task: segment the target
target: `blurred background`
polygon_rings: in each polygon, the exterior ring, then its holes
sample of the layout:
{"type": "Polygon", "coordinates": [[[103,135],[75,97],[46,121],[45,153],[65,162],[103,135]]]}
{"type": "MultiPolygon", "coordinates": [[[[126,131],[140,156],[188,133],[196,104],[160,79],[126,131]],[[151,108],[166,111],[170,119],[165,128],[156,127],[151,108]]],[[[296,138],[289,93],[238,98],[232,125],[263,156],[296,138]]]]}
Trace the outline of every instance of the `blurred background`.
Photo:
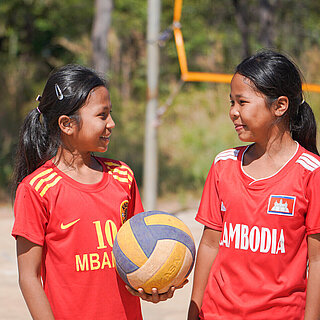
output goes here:
{"type": "MultiPolygon", "coordinates": [[[[14,241],[10,234],[13,221],[13,215],[10,200],[10,180],[20,125],[28,112],[37,106],[35,99],[42,91],[48,75],[53,69],[69,63],[76,63],[95,68],[109,79],[114,118],[116,123],[106,157],[123,160],[134,170],[140,191],[143,196],[145,122],[147,105],[150,94],[147,75],[148,57],[147,24],[152,22],[150,15],[150,0],[0,0],[0,244],[0,319],[29,319],[29,315],[17,285],[17,280],[14,241]]],[[[157,208],[177,214],[191,229],[198,244],[202,228],[194,219],[207,173],[216,154],[225,149],[241,144],[228,118],[229,100],[229,85],[221,83],[192,82],[181,83],[177,52],[172,31],[174,0],[159,0],[160,31],[156,44],[159,51],[160,64],[157,90],[157,116],[154,127],[157,132],[157,208]]],[[[274,48],[290,56],[299,66],[307,83],[320,84],[320,0],[184,0],[180,20],[184,41],[189,71],[223,73],[232,74],[235,67],[243,58],[262,48],[274,48]]],[[[175,298],[168,302],[159,305],[143,304],[145,318],[154,320],[185,319],[191,287],[191,283],[187,288],[177,292],[175,298]]],[[[318,123],[320,118],[320,93],[306,91],[305,98],[313,109],[318,123]]]]}
{"type": "MultiPolygon", "coordinates": [[[[0,0],[0,198],[2,202],[8,201],[9,185],[19,128],[25,115],[37,105],[36,96],[41,93],[50,71],[67,63],[77,63],[92,67],[104,73],[109,80],[111,96],[116,124],[107,156],[127,162],[133,169],[142,194],[145,113],[147,97],[146,67],[147,63],[146,42],[148,11],[148,0],[0,0]]],[[[183,0],[181,23],[189,70],[209,72],[231,73],[242,58],[264,47],[274,48],[290,55],[300,67],[305,77],[305,82],[320,83],[320,2],[316,0],[197,0],[183,0]]],[[[158,199],[172,198],[185,207],[190,197],[199,198],[209,168],[215,155],[223,149],[240,144],[227,115],[229,104],[229,85],[212,83],[185,83],[158,122],[158,154],[159,164],[158,199]]],[[[172,26],[174,0],[161,0],[159,46],[160,44],[159,107],[164,104],[180,80],[180,72],[176,49],[170,26],[172,26]]],[[[319,120],[320,94],[307,92],[306,97],[319,120]]]]}

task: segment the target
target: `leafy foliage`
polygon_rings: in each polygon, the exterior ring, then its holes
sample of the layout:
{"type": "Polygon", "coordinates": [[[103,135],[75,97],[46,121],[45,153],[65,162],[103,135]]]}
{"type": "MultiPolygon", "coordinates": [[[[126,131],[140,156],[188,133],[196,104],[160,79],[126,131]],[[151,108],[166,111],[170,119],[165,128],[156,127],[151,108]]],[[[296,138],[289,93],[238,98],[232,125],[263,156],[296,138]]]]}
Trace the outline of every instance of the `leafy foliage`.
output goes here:
{"type": "MultiPolygon", "coordinates": [[[[92,54],[91,43],[91,32],[94,10],[94,0],[1,0],[0,5],[0,149],[0,189],[7,191],[10,178],[19,128],[27,112],[36,106],[35,97],[40,94],[49,73],[52,69],[68,63],[78,63],[90,66],[92,54]]],[[[219,151],[238,143],[236,136],[228,122],[227,113],[229,89],[227,85],[197,83],[185,84],[174,102],[163,116],[159,127],[160,187],[162,193],[187,189],[200,191],[214,155],[219,151]]],[[[147,90],[146,77],[146,48],[147,0],[116,0],[114,4],[111,29],[108,38],[108,52],[110,67],[107,76],[110,82],[110,89],[117,126],[107,156],[124,160],[134,168],[139,184],[141,180],[143,160],[144,116],[147,90]]],[[[242,58],[243,39],[236,18],[240,13],[235,8],[236,1],[250,17],[248,41],[252,52],[264,46],[261,37],[261,1],[227,0],[184,0],[181,21],[189,67],[193,71],[223,72],[230,73],[242,58]]],[[[268,0],[277,9],[272,12],[273,23],[268,30],[274,34],[274,47],[290,54],[302,68],[308,82],[320,81],[318,70],[320,66],[320,3],[315,0],[268,0]]],[[[180,74],[175,45],[172,37],[161,46],[161,61],[159,99],[161,106],[177,84],[180,74]]],[[[162,0],[161,27],[170,33],[173,11],[173,0],[162,0]]],[[[315,109],[318,118],[319,94],[307,94],[308,101],[315,109]]]]}

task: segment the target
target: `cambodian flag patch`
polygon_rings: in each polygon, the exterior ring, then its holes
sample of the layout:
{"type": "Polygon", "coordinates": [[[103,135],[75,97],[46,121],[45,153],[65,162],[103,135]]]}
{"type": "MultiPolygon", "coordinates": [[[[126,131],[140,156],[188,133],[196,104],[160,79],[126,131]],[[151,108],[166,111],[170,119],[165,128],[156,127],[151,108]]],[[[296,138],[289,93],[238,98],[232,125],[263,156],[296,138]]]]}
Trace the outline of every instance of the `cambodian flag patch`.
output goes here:
{"type": "Polygon", "coordinates": [[[292,196],[276,195],[271,195],[269,199],[268,209],[267,213],[270,214],[282,215],[289,216],[293,216],[294,214],[294,209],[295,205],[296,197],[292,196]]]}

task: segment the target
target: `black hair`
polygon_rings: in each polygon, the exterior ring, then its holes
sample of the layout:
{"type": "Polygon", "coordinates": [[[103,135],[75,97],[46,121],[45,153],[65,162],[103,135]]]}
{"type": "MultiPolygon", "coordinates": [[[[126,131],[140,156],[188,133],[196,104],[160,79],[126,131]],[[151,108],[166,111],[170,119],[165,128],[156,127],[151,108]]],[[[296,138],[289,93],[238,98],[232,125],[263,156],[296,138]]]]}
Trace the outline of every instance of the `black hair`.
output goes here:
{"type": "Polygon", "coordinates": [[[305,148],[310,151],[318,155],[316,139],[317,133],[317,127],[315,118],[312,110],[308,103],[304,101],[304,97],[302,89],[302,75],[298,67],[286,56],[277,52],[270,50],[263,50],[243,60],[236,68],[235,72],[247,78],[253,83],[257,90],[266,96],[269,105],[280,96],[286,96],[289,100],[289,106],[284,116],[288,124],[292,138],[305,148]]]}
{"type": "Polygon", "coordinates": [[[60,134],[61,132],[58,124],[59,116],[66,115],[73,119],[79,123],[78,111],[84,104],[91,90],[96,87],[101,86],[107,87],[107,82],[94,71],[83,66],[70,64],[62,67],[50,74],[39,101],[38,107],[30,111],[26,117],[20,131],[19,140],[16,155],[12,182],[13,184],[13,194],[22,179],[56,155],[58,149],[61,144],[60,134]]]}

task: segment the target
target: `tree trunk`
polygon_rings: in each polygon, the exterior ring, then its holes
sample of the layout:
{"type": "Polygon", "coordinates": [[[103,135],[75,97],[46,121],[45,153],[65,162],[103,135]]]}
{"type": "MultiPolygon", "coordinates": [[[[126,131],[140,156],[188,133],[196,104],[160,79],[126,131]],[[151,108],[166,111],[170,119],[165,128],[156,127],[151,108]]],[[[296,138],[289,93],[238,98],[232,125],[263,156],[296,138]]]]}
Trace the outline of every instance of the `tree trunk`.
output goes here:
{"type": "Polygon", "coordinates": [[[124,102],[126,102],[130,99],[131,93],[131,83],[130,79],[132,70],[133,50],[133,47],[129,47],[128,49],[124,50],[123,51],[121,62],[121,71],[122,76],[121,89],[121,97],[124,102]]]}
{"type": "Polygon", "coordinates": [[[235,9],[235,16],[238,27],[241,34],[242,40],[242,57],[245,58],[251,54],[249,39],[250,32],[249,27],[249,21],[247,13],[248,13],[248,9],[246,5],[241,5],[241,0],[233,0],[233,4],[235,9]]]}
{"type": "Polygon", "coordinates": [[[263,47],[270,48],[274,46],[275,32],[275,27],[274,14],[275,6],[277,2],[277,0],[260,0],[259,10],[260,30],[259,40],[263,47]]]}
{"type": "Polygon", "coordinates": [[[113,6],[112,0],[95,0],[95,13],[93,22],[92,33],[92,38],[93,60],[93,66],[95,70],[103,74],[105,74],[108,70],[109,65],[108,63],[107,48],[107,44],[108,34],[111,23],[111,18],[113,6]]]}

